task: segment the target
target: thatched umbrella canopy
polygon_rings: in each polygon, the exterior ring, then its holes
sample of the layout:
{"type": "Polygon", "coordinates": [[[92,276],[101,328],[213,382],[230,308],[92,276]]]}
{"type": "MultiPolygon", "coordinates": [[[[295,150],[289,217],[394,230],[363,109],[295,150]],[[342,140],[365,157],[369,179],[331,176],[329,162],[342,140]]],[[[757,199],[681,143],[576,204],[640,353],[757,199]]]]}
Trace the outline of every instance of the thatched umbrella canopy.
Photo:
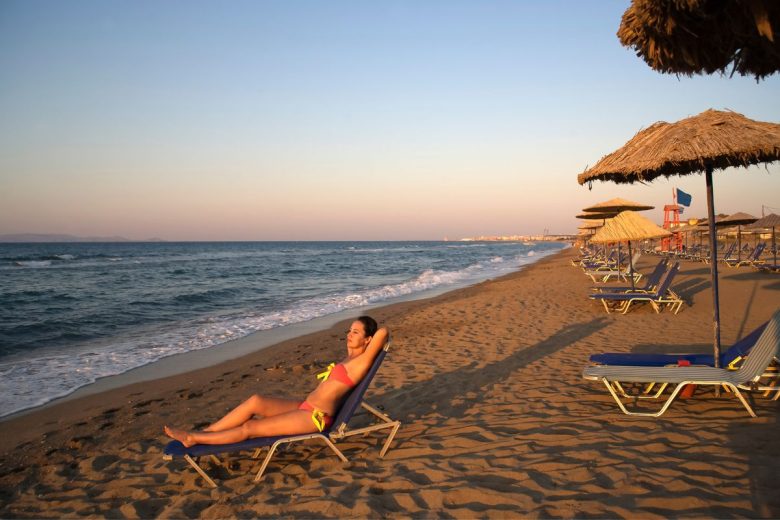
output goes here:
{"type": "Polygon", "coordinates": [[[775,236],[775,228],[780,226],[780,217],[776,214],[772,213],[757,220],[748,226],[752,228],[772,228],[772,238],[774,265],[777,266],[777,248],[775,236]]]}
{"type": "Polygon", "coordinates": [[[606,213],[614,216],[623,211],[643,211],[653,209],[653,206],[643,204],[620,198],[614,198],[583,209],[584,212],[589,213],[606,213]]]}
{"type": "Polygon", "coordinates": [[[755,223],[758,219],[758,218],[743,212],[738,212],[733,214],[719,220],[720,221],[716,220],[716,226],[731,226],[736,225],[738,226],[755,223]]]}
{"type": "Polygon", "coordinates": [[[633,0],[623,16],[617,35],[623,45],[632,48],[650,67],[659,72],[688,75],[719,72],[724,73],[733,62],[732,73],[755,76],[757,80],[780,70],[780,2],[773,0],[633,0]]]}
{"type": "Polygon", "coordinates": [[[588,221],[589,222],[585,222],[580,226],[577,228],[579,229],[596,229],[601,227],[606,224],[604,223],[606,222],[588,221]]]}
{"type": "Polygon", "coordinates": [[[583,213],[575,216],[576,218],[586,220],[604,220],[609,219],[615,216],[615,213],[583,213]]]}
{"type": "MultiPolygon", "coordinates": [[[[642,211],[652,209],[655,207],[620,198],[614,198],[583,209],[584,213],[603,214],[613,217],[623,211],[642,211]]],[[[621,248],[620,241],[617,241],[617,246],[618,264],[621,260],[621,248]]]]}
{"type": "Polygon", "coordinates": [[[591,241],[595,243],[602,243],[628,241],[629,268],[629,276],[631,280],[632,289],[634,287],[634,281],[632,260],[631,243],[632,240],[640,240],[670,236],[672,233],[658,226],[646,218],[633,211],[623,211],[607,223],[592,237],[591,241]]]}
{"type": "Polygon", "coordinates": [[[750,224],[758,220],[757,217],[741,212],[739,212],[728,216],[718,221],[716,220],[716,226],[737,226],[737,241],[738,245],[737,250],[738,261],[741,261],[741,250],[742,246],[741,239],[741,225],[750,224]]]}
{"type": "MultiPolygon", "coordinates": [[[[712,170],[736,166],[745,167],[764,162],[772,162],[780,159],[780,124],[753,121],[738,113],[708,110],[700,114],[674,123],[658,122],[639,132],[622,148],[604,157],[593,167],[578,175],[578,182],[582,184],[596,180],[608,180],[620,183],[651,180],[659,176],[682,175],[704,171],[707,190],[708,220],[715,223],[714,197],[712,187],[712,170]]],[[[717,366],[720,356],[720,327],[717,270],[716,232],[714,226],[710,226],[711,261],[710,265],[713,291],[714,353],[717,366]]]]}
{"type": "Polygon", "coordinates": [[[598,243],[641,240],[671,236],[672,233],[667,230],[660,227],[648,219],[633,211],[623,211],[603,226],[594,236],[592,240],[598,243]]]}
{"type": "Polygon", "coordinates": [[[780,226],[780,217],[776,214],[772,213],[761,218],[757,220],[747,227],[756,228],[764,228],[775,227],[780,226]]]}
{"type": "Polygon", "coordinates": [[[604,157],[593,167],[578,175],[578,182],[582,184],[594,180],[607,180],[618,183],[632,183],[636,181],[649,181],[659,176],[682,175],[706,170],[740,166],[744,167],[780,159],[780,124],[754,121],[736,112],[708,110],[700,114],[674,123],[658,122],[639,132],[620,149],[604,157]]]}

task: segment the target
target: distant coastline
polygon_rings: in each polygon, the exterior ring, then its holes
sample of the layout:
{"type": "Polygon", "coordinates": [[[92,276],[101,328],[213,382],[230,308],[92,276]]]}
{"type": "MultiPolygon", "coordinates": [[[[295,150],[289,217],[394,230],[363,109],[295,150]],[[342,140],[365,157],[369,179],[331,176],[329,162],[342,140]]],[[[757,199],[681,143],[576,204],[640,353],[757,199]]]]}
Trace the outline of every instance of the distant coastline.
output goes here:
{"type": "MultiPolygon", "coordinates": [[[[570,241],[576,239],[576,235],[569,235],[565,234],[557,235],[551,235],[519,235],[497,236],[486,236],[470,237],[458,239],[458,241],[464,242],[479,241],[500,241],[523,242],[550,241],[570,241]]],[[[444,240],[449,241],[446,237],[444,240]]]]}
{"type": "Polygon", "coordinates": [[[0,235],[0,243],[56,243],[79,242],[164,242],[164,239],[152,238],[140,240],[132,240],[121,236],[101,237],[83,237],[65,234],[42,234],[22,233],[20,234],[10,234],[0,235]]]}

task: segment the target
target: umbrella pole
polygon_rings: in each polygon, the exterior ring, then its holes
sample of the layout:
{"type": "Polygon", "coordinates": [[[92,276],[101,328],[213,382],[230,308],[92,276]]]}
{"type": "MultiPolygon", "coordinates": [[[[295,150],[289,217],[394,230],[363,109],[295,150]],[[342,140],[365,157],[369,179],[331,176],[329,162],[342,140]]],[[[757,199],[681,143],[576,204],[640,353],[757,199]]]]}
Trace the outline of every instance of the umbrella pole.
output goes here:
{"type": "Polygon", "coordinates": [[[772,240],[774,256],[774,265],[777,266],[777,249],[775,235],[775,226],[773,226],[772,229],[772,240]]]}
{"type": "Polygon", "coordinates": [[[741,262],[741,225],[738,225],[738,258],[738,262],[741,262]]]}
{"type": "MultiPolygon", "coordinates": [[[[711,166],[707,166],[705,174],[707,194],[707,199],[709,226],[710,249],[712,292],[713,290],[713,308],[714,336],[713,340],[714,354],[714,364],[716,368],[720,368],[720,330],[719,307],[719,298],[716,235],[715,220],[714,199],[712,177],[713,170],[711,166]]],[[[716,390],[719,395],[719,388],[716,390]]]]}
{"type": "Polygon", "coordinates": [[[631,282],[632,292],[635,291],[635,286],[633,266],[631,246],[631,242],[629,239],[628,243],[628,247],[629,269],[629,275],[631,282]]]}

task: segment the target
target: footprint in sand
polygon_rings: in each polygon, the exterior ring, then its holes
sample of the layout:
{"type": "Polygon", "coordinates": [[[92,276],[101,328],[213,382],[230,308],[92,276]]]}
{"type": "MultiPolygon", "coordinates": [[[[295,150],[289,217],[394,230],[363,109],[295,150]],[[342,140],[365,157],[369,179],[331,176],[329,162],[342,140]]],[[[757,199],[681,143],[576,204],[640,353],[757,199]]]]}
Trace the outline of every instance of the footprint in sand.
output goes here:
{"type": "Polygon", "coordinates": [[[145,407],[153,403],[162,402],[165,400],[163,399],[151,399],[144,401],[140,402],[133,406],[134,409],[145,407]]]}

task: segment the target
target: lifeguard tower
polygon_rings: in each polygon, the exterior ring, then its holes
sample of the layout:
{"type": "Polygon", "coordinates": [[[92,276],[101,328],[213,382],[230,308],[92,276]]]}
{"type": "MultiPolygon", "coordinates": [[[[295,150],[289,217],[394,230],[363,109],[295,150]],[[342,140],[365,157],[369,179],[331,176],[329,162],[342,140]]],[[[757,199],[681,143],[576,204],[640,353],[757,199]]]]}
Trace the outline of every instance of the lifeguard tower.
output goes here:
{"type": "Polygon", "coordinates": [[[673,190],[673,204],[664,206],[664,217],[663,228],[673,232],[671,236],[662,239],[662,251],[673,252],[681,252],[683,244],[679,233],[674,231],[680,227],[680,214],[683,212],[681,206],[677,204],[676,190],[673,190]]]}

